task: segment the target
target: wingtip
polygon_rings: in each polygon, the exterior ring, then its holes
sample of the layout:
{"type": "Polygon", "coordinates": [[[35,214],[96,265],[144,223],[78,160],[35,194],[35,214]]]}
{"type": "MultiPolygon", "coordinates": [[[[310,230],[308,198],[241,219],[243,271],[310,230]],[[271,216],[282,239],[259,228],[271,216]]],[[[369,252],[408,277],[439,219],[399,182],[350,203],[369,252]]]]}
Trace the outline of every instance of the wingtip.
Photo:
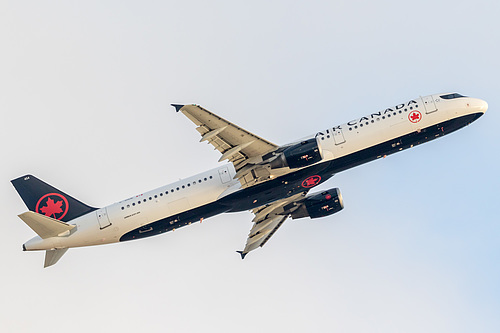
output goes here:
{"type": "Polygon", "coordinates": [[[235,251],[241,255],[241,259],[243,260],[248,253],[246,253],[242,251],[235,251]]]}
{"type": "Polygon", "coordinates": [[[171,106],[173,106],[176,110],[176,112],[180,112],[178,111],[183,107],[185,106],[183,105],[175,104],[171,104],[171,106]]]}

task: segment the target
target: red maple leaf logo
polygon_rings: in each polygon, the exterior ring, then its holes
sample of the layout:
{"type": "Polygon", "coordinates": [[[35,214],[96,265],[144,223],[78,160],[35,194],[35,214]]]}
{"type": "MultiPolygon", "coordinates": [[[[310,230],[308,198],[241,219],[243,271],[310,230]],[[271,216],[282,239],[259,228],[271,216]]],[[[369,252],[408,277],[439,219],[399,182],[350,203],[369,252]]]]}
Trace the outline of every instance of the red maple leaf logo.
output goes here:
{"type": "Polygon", "coordinates": [[[46,204],[46,206],[40,208],[40,211],[44,213],[45,215],[51,217],[53,214],[55,219],[55,214],[59,214],[63,212],[62,208],[61,207],[63,203],[63,201],[54,201],[53,199],[49,198],[48,197],[46,204]]]}
{"type": "Polygon", "coordinates": [[[408,119],[413,123],[417,123],[422,119],[421,114],[419,111],[415,110],[409,114],[408,119]]]}
{"type": "Polygon", "coordinates": [[[309,177],[302,182],[302,187],[307,188],[313,187],[318,184],[321,180],[321,178],[319,175],[315,175],[309,177]]]}

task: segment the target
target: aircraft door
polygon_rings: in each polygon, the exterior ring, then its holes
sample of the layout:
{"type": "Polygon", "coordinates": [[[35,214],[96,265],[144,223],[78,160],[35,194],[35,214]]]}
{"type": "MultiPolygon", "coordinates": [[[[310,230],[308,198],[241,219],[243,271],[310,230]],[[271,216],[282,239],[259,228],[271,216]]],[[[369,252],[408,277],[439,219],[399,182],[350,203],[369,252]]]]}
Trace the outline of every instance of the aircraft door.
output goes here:
{"type": "Polygon", "coordinates": [[[424,106],[427,114],[437,111],[437,108],[432,95],[428,96],[422,97],[423,103],[424,101],[424,106]]]}
{"type": "Polygon", "coordinates": [[[231,177],[229,172],[228,167],[225,167],[218,170],[218,171],[221,181],[223,184],[231,181],[231,177]]]}
{"type": "Polygon", "coordinates": [[[333,129],[333,137],[336,145],[338,145],[344,143],[345,143],[346,140],[345,140],[341,127],[338,127],[333,129]]]}
{"type": "Polygon", "coordinates": [[[98,210],[97,209],[96,215],[97,213],[97,217],[99,224],[101,230],[111,225],[111,223],[108,216],[106,208],[102,208],[98,210]]]}

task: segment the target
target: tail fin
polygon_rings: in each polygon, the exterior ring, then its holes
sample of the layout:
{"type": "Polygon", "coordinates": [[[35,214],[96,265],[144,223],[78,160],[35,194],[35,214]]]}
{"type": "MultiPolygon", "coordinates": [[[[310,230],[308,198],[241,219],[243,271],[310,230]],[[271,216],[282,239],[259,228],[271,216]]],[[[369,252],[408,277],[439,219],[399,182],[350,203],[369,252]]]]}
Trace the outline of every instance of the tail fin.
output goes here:
{"type": "Polygon", "coordinates": [[[66,222],[95,210],[96,208],[91,207],[81,202],[35,177],[31,175],[27,175],[11,181],[13,185],[25,203],[29,210],[52,218],[66,222]]]}

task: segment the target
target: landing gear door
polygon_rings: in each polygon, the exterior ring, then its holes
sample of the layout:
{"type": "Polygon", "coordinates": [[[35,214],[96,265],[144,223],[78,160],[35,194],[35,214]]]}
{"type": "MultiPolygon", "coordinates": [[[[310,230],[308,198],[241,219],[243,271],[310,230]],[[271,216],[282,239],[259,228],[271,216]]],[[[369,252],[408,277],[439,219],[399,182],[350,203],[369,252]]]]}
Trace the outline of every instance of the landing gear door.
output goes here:
{"type": "Polygon", "coordinates": [[[99,225],[101,230],[111,225],[111,223],[108,217],[107,210],[106,208],[101,208],[96,212],[99,225]]]}
{"type": "Polygon", "coordinates": [[[437,111],[437,108],[432,95],[428,96],[422,97],[423,103],[424,101],[424,106],[427,114],[437,111]]]}

